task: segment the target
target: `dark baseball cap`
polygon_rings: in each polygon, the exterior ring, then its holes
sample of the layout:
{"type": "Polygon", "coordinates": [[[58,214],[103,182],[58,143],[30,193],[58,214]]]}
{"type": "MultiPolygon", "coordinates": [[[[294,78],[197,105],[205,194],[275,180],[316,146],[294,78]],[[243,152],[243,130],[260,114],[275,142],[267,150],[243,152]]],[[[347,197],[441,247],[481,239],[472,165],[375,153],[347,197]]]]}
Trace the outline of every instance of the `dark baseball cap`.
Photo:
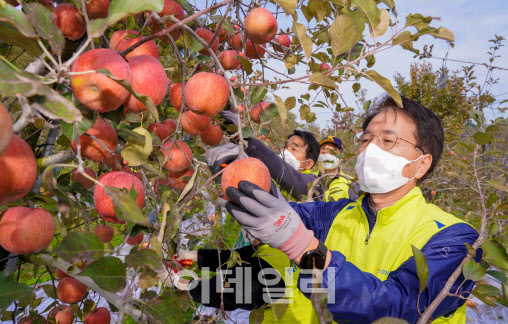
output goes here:
{"type": "Polygon", "coordinates": [[[326,143],[330,143],[336,146],[340,149],[342,150],[343,149],[342,145],[342,141],[338,138],[330,135],[330,136],[327,137],[321,140],[319,143],[320,146],[326,143]]]}

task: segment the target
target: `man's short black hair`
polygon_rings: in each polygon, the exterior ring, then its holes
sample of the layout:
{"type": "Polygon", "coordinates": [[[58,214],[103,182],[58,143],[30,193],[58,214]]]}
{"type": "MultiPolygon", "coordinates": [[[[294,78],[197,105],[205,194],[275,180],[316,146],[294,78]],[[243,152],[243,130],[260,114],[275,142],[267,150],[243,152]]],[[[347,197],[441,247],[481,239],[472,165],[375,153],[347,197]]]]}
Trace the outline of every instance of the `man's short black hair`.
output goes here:
{"type": "Polygon", "coordinates": [[[403,108],[398,107],[391,97],[387,97],[378,105],[369,111],[363,123],[363,131],[367,128],[369,124],[375,116],[390,109],[396,114],[400,112],[406,116],[414,123],[416,130],[415,139],[416,137],[416,145],[423,149],[424,153],[432,155],[432,163],[428,171],[417,183],[419,185],[436,167],[440,159],[444,145],[444,132],[442,124],[440,120],[432,111],[421,104],[405,97],[401,95],[403,108]]]}
{"type": "Polygon", "coordinates": [[[316,163],[319,157],[320,147],[318,142],[313,135],[309,132],[302,130],[294,130],[293,134],[289,135],[288,139],[296,135],[297,136],[301,137],[304,143],[304,145],[307,145],[306,152],[306,159],[311,159],[316,163]]]}

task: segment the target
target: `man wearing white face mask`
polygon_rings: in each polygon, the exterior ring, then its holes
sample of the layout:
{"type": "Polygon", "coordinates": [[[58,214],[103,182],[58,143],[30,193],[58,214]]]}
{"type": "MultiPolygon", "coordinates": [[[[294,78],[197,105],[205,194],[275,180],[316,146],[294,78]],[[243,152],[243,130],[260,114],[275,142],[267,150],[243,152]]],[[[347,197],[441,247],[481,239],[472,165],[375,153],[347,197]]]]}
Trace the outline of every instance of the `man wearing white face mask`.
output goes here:
{"type": "Polygon", "coordinates": [[[333,136],[329,136],[319,141],[320,149],[320,155],[317,161],[321,161],[325,174],[336,174],[329,185],[324,194],[324,201],[338,201],[339,199],[348,198],[355,201],[358,197],[357,193],[359,189],[358,187],[352,184],[352,177],[344,173],[340,167],[340,163],[342,160],[343,149],[342,142],[339,138],[333,136]]]}
{"type": "MultiPolygon", "coordinates": [[[[480,235],[471,225],[433,205],[427,203],[418,186],[438,164],[444,145],[444,131],[439,119],[431,110],[402,96],[402,109],[389,96],[371,109],[363,123],[364,132],[355,140],[358,150],[356,169],[360,186],[365,193],[356,201],[342,199],[336,202],[322,202],[298,204],[287,203],[275,189],[268,193],[250,182],[240,181],[238,189],[231,187],[225,190],[231,201],[225,206],[248,233],[263,242],[281,250],[302,269],[323,269],[321,287],[328,290],[328,309],[337,323],[370,323],[382,317],[396,317],[414,323],[441,291],[446,282],[468,253],[467,244],[472,245],[480,235]],[[426,288],[421,291],[419,277],[413,254],[414,247],[424,254],[429,271],[426,288]]],[[[466,323],[465,300],[474,286],[474,281],[466,279],[461,275],[448,291],[454,294],[446,297],[432,315],[435,323],[466,323]]],[[[299,287],[307,296],[311,283],[309,275],[300,273],[299,287]]],[[[476,250],[475,262],[481,261],[481,250],[476,250]]]]}

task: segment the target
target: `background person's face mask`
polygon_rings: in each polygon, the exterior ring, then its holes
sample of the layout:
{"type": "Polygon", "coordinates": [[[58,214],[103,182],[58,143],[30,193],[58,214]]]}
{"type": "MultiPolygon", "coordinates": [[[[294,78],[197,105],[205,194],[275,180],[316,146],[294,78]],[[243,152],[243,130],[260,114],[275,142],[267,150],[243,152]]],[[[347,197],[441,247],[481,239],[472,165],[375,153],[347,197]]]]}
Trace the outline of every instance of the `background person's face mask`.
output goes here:
{"type": "MultiPolygon", "coordinates": [[[[279,158],[280,156],[284,161],[295,169],[297,170],[304,169],[300,167],[300,163],[301,163],[292,153],[286,150],[283,151],[283,152],[279,154],[279,158]]],[[[303,161],[304,162],[308,160],[303,161]]]]}
{"type": "Polygon", "coordinates": [[[321,161],[324,169],[327,170],[331,170],[337,168],[339,165],[339,158],[336,156],[332,154],[323,154],[319,155],[318,161],[321,161]]]}
{"type": "Polygon", "coordinates": [[[402,186],[414,178],[409,179],[402,175],[402,170],[407,164],[418,161],[423,155],[417,159],[412,161],[406,159],[406,158],[394,155],[380,148],[371,142],[364,151],[357,156],[357,160],[355,168],[361,190],[370,193],[386,193],[396,189],[402,186]]]}

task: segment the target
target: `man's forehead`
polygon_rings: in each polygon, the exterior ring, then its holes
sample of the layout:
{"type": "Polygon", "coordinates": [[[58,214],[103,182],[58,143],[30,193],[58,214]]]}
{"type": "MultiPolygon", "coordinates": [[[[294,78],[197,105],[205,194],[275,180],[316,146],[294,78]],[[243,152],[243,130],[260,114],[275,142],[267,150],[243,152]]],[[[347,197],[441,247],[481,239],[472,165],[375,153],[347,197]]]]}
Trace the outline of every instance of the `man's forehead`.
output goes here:
{"type": "Polygon", "coordinates": [[[305,145],[303,140],[300,136],[296,135],[292,136],[287,140],[288,145],[294,143],[300,145],[298,146],[302,146],[305,145]]]}
{"type": "Polygon", "coordinates": [[[378,134],[382,132],[391,132],[401,136],[404,135],[409,135],[413,136],[416,132],[416,128],[414,124],[411,119],[402,113],[396,113],[392,110],[387,110],[380,113],[373,118],[364,133],[369,133],[378,134]]]}

